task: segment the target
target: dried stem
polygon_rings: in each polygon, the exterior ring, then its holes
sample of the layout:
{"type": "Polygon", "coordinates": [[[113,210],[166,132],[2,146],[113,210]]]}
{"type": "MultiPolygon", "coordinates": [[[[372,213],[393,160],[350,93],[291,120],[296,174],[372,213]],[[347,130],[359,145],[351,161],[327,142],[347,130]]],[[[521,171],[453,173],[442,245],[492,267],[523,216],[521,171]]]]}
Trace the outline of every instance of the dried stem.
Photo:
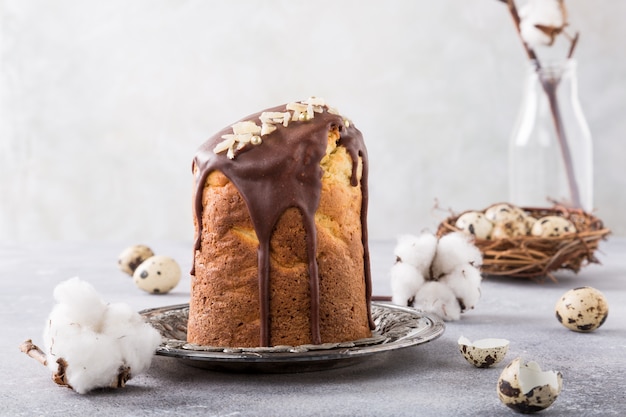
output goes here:
{"type": "Polygon", "coordinates": [[[536,64],[539,69],[540,65],[540,62],[534,50],[526,43],[522,37],[521,32],[520,26],[521,20],[518,13],[514,0],[506,0],[507,5],[515,26],[516,30],[521,41],[528,58],[536,64]]]}
{"type": "Polygon", "coordinates": [[[39,347],[34,344],[30,338],[22,343],[19,347],[21,351],[45,366],[47,366],[47,358],[45,354],[39,347]]]}
{"type": "MultiPolygon", "coordinates": [[[[575,176],[571,154],[558,104],[556,89],[560,80],[561,74],[559,74],[559,79],[552,79],[546,80],[539,73],[539,78],[548,99],[550,110],[555,127],[557,138],[560,146],[573,205],[576,207],[581,207],[580,193],[578,187],[575,176]]],[[[514,0],[506,0],[507,5],[514,22],[516,30],[521,40],[525,50],[529,58],[535,66],[536,71],[541,70],[541,64],[538,57],[534,51],[524,40],[521,34],[520,24],[521,20],[514,0]]],[[[568,53],[567,59],[571,59],[579,38],[579,32],[573,38],[569,38],[571,43],[568,53]]]]}
{"type": "Polygon", "coordinates": [[[571,43],[570,46],[567,56],[567,59],[571,59],[573,55],[575,49],[577,45],[579,38],[579,33],[577,32],[573,38],[569,38],[571,43]]]}
{"type": "Polygon", "coordinates": [[[548,99],[552,117],[560,147],[561,153],[564,161],[564,165],[566,172],[566,176],[571,197],[571,204],[575,207],[582,207],[582,202],[580,196],[579,188],[577,183],[573,166],[573,161],[567,140],[557,97],[556,91],[562,74],[558,74],[558,78],[545,79],[540,76],[540,81],[548,99]]]}

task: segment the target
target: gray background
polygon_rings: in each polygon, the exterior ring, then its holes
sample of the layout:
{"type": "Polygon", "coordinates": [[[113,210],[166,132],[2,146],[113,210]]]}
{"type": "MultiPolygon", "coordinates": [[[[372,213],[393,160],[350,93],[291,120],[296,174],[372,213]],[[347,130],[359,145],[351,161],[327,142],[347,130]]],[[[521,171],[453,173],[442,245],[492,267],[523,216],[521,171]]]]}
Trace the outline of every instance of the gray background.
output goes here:
{"type": "MultiPolygon", "coordinates": [[[[495,0],[387,1],[274,1],[72,0],[4,0],[0,2],[0,240],[190,240],[192,235],[190,162],[197,147],[214,132],[245,115],[284,102],[319,96],[349,116],[365,135],[370,152],[371,174],[370,231],[372,238],[385,239],[435,226],[448,213],[433,207],[458,210],[478,209],[507,198],[507,142],[520,102],[526,60],[505,5],[495,0]]],[[[594,139],[596,213],[618,235],[625,235],[624,155],[626,59],[624,53],[626,2],[569,0],[570,22],[582,35],[575,57],[579,60],[580,96],[594,139]]]]}

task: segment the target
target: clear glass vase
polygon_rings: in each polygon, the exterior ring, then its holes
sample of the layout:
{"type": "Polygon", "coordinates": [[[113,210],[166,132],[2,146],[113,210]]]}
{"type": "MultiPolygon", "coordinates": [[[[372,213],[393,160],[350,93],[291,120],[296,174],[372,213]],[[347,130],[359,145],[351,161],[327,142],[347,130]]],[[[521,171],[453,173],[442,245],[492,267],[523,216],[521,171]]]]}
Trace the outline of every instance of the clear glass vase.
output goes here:
{"type": "Polygon", "coordinates": [[[509,153],[509,172],[510,202],[517,205],[531,207],[547,207],[557,204],[589,211],[593,210],[593,147],[590,132],[579,102],[575,60],[569,60],[559,63],[553,63],[539,67],[533,63],[527,74],[521,110],[510,140],[509,153]]]}

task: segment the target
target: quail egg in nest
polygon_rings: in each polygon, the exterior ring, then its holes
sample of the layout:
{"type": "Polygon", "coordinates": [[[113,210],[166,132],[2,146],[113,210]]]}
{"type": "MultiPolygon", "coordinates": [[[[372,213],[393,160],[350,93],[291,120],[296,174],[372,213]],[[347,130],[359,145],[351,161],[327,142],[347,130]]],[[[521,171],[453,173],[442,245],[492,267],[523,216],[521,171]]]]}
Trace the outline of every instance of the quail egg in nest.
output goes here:
{"type": "Polygon", "coordinates": [[[471,211],[461,214],[456,221],[455,226],[466,233],[473,235],[478,239],[489,239],[494,225],[482,212],[474,211],[471,211]]]}
{"type": "Polygon", "coordinates": [[[494,223],[508,222],[515,221],[522,221],[526,215],[524,211],[520,208],[511,204],[507,203],[498,203],[500,204],[495,204],[489,207],[485,210],[485,217],[494,223]]]}
{"type": "Polygon", "coordinates": [[[544,238],[559,237],[568,234],[577,232],[575,225],[569,220],[564,217],[553,215],[549,216],[546,216],[539,219],[533,224],[531,231],[532,236],[544,238]]]}

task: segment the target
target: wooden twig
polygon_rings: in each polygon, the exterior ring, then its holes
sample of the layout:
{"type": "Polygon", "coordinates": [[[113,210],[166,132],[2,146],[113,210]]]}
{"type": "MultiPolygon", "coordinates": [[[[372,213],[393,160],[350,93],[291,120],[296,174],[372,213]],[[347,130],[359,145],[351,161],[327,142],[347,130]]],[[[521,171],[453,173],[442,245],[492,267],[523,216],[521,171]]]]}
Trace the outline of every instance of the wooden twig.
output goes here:
{"type": "Polygon", "coordinates": [[[571,59],[573,56],[574,51],[577,45],[579,38],[579,33],[577,32],[573,38],[571,40],[570,47],[567,55],[567,59],[571,59]]]}
{"type": "MultiPolygon", "coordinates": [[[[28,339],[19,346],[20,351],[21,351],[46,367],[48,363],[47,358],[45,353],[29,339],[28,339]]],[[[66,371],[68,367],[68,362],[62,358],[58,358],[56,362],[58,366],[56,372],[53,373],[52,380],[58,385],[73,389],[73,387],[69,384],[66,371]]],[[[131,372],[131,368],[125,365],[119,366],[117,377],[111,381],[109,388],[121,388],[125,387],[127,381],[132,377],[131,372]]]]}
{"type": "Polygon", "coordinates": [[[47,366],[47,358],[45,354],[39,347],[34,344],[30,338],[22,343],[19,347],[21,351],[45,366],[47,366]]]}

